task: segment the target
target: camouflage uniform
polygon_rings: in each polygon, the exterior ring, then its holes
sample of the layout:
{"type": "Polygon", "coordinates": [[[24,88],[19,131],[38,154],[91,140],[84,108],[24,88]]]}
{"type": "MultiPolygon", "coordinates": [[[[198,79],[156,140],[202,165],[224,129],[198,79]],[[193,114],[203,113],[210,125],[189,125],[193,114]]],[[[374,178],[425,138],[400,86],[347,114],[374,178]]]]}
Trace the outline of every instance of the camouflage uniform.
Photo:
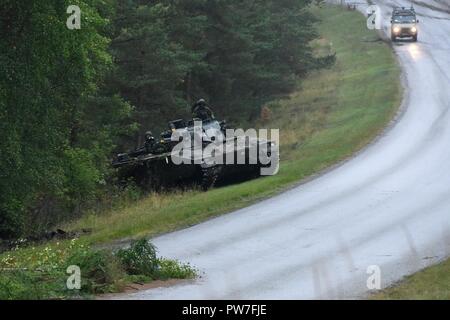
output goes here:
{"type": "Polygon", "coordinates": [[[156,143],[155,139],[150,131],[147,131],[145,135],[145,148],[148,153],[152,153],[152,152],[154,148],[156,143]]]}
{"type": "Polygon", "coordinates": [[[192,108],[192,114],[193,118],[197,118],[202,120],[203,121],[213,119],[215,118],[212,111],[207,105],[205,101],[206,100],[200,99],[192,108]]]}

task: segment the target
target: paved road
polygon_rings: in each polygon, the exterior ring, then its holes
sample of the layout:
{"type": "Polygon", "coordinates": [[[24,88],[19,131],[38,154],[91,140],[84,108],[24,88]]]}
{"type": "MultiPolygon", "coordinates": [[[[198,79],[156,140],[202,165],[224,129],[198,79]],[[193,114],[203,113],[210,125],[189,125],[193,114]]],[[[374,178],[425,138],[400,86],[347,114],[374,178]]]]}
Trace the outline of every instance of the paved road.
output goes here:
{"type": "MultiPolygon", "coordinates": [[[[377,265],[381,268],[382,285],[386,286],[418,270],[450,256],[450,106],[450,13],[417,6],[421,21],[419,43],[399,43],[395,48],[404,70],[408,92],[405,98],[403,112],[397,123],[376,142],[349,162],[317,179],[271,199],[185,230],[165,235],[154,240],[162,255],[187,261],[199,268],[203,274],[202,279],[172,287],[149,290],[120,297],[136,299],[268,299],[361,298],[367,295],[367,267],[377,265]]],[[[409,6],[409,1],[378,1],[386,15],[391,12],[393,4],[409,6]]],[[[450,1],[425,1],[449,9],[450,1]]]]}

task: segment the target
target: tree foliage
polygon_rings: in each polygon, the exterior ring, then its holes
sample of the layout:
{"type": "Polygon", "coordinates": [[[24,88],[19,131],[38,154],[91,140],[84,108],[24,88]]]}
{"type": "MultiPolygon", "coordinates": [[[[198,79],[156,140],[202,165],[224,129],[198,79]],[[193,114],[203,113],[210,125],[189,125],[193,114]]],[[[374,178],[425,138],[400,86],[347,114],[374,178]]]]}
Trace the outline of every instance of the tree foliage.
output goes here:
{"type": "Polygon", "coordinates": [[[104,162],[112,146],[115,132],[111,128],[129,114],[130,106],[116,97],[101,96],[102,79],[113,64],[108,52],[109,40],[102,32],[108,21],[100,16],[95,8],[97,1],[75,1],[82,8],[82,30],[69,30],[66,26],[66,9],[73,1],[59,0],[37,1],[21,1],[5,0],[0,11],[0,29],[2,33],[0,40],[0,91],[0,236],[5,237],[20,234],[24,226],[25,211],[39,210],[39,206],[50,199],[67,199],[81,201],[95,192],[102,178],[104,162]]]}
{"type": "Polygon", "coordinates": [[[332,59],[314,58],[309,43],[318,36],[314,26],[316,20],[308,10],[311,0],[166,0],[150,1],[128,0],[119,4],[114,25],[115,30],[112,44],[114,57],[119,69],[116,77],[117,87],[125,98],[137,107],[136,119],[144,130],[150,126],[160,129],[174,114],[187,115],[189,105],[201,97],[208,98],[218,114],[236,120],[258,116],[260,104],[276,96],[286,94],[294,87],[296,81],[312,69],[330,63],[332,59]]]}

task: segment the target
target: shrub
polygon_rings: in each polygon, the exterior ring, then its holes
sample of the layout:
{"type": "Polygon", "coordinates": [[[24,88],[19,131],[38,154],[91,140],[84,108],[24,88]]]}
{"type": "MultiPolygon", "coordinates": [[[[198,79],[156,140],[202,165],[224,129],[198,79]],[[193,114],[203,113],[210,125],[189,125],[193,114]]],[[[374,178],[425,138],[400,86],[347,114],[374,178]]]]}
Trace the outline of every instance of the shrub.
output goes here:
{"type": "Polygon", "coordinates": [[[117,256],[121,260],[123,267],[129,275],[137,275],[150,277],[153,279],[159,279],[163,280],[172,279],[179,279],[194,278],[197,272],[188,264],[183,264],[177,261],[168,259],[158,258],[156,254],[156,248],[147,239],[142,239],[132,243],[130,248],[117,251],[117,256]]]}
{"type": "Polygon", "coordinates": [[[15,249],[0,255],[0,300],[13,299],[61,299],[120,291],[126,282],[134,281],[147,282],[157,279],[178,279],[191,278],[195,277],[195,271],[187,264],[181,264],[177,261],[157,258],[156,249],[148,240],[143,239],[133,242],[130,248],[119,250],[115,256],[110,250],[96,250],[76,240],[52,243],[44,247],[36,248],[32,247],[15,249]],[[69,290],[66,286],[68,275],[66,271],[68,267],[73,265],[79,267],[81,271],[81,290],[69,290]]]}
{"type": "MultiPolygon", "coordinates": [[[[22,204],[18,201],[11,200],[6,198],[5,194],[0,194],[0,239],[11,239],[20,236],[23,231],[24,223],[23,209],[22,204]],[[11,203],[6,203],[9,201],[11,203]]],[[[2,193],[6,193],[6,190],[2,190],[2,193]]]]}
{"type": "Polygon", "coordinates": [[[175,260],[161,259],[160,258],[159,263],[160,267],[158,273],[158,278],[163,280],[170,279],[190,279],[196,277],[196,270],[192,268],[189,264],[183,264],[175,260]]]}
{"type": "Polygon", "coordinates": [[[145,239],[141,239],[132,243],[129,249],[122,249],[118,251],[116,255],[120,259],[123,266],[127,273],[133,275],[143,275],[153,277],[155,276],[158,270],[159,266],[158,260],[156,254],[156,248],[149,242],[145,239]]]}
{"type": "Polygon", "coordinates": [[[120,263],[111,252],[105,250],[97,251],[90,249],[85,250],[77,250],[70,256],[66,263],[67,266],[74,265],[78,266],[81,271],[81,292],[93,294],[112,292],[115,291],[121,284],[120,280],[124,278],[125,274],[120,263]]]}

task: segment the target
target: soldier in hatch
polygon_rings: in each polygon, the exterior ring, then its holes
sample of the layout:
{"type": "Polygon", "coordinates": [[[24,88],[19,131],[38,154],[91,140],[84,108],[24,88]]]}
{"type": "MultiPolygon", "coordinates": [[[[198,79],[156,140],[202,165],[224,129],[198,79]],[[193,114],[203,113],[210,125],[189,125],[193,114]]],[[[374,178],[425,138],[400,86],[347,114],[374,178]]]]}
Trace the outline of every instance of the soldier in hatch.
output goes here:
{"type": "Polygon", "coordinates": [[[203,121],[215,119],[214,115],[212,111],[208,106],[205,100],[204,99],[200,99],[193,105],[192,110],[192,114],[193,118],[201,119],[203,121]]]}
{"type": "Polygon", "coordinates": [[[152,153],[153,149],[154,150],[156,143],[156,141],[151,131],[147,131],[145,135],[145,149],[148,153],[152,153]]]}

